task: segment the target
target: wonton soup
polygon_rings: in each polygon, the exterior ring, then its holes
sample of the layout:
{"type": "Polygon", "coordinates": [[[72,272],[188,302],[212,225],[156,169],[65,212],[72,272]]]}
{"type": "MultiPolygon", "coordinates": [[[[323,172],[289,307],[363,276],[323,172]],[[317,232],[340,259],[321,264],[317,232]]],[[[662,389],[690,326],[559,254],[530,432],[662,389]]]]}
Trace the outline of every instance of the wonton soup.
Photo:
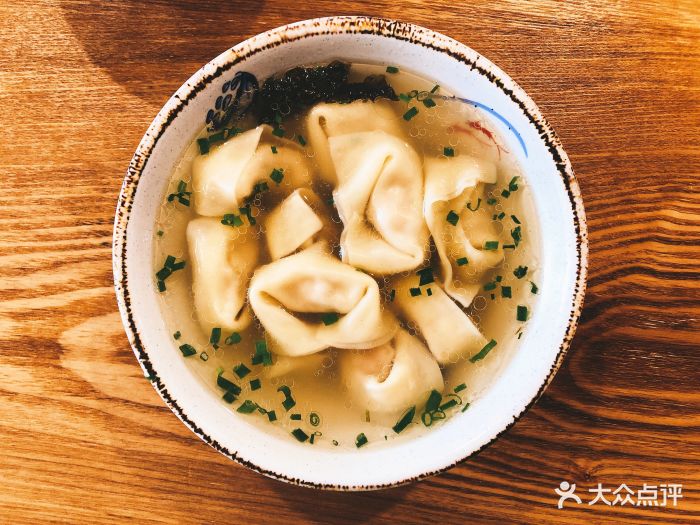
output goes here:
{"type": "Polygon", "coordinates": [[[296,69],[263,82],[209,114],[209,125],[196,136],[174,172],[158,218],[154,270],[164,316],[181,354],[197,375],[231,407],[232,414],[302,445],[355,448],[370,447],[426,432],[464,411],[487,387],[517,348],[537,295],[537,231],[530,197],[514,155],[506,147],[484,112],[430,82],[390,66],[334,63],[330,65],[296,69]]]}

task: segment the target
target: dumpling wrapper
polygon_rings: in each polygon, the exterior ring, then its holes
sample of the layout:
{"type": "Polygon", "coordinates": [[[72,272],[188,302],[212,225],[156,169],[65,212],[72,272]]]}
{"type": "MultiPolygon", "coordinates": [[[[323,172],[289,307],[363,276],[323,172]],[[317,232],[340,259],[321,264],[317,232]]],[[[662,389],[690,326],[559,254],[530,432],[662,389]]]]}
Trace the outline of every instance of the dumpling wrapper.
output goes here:
{"type": "Polygon", "coordinates": [[[342,379],[354,401],[374,414],[395,414],[404,410],[413,405],[419,405],[425,402],[431,390],[443,391],[444,385],[443,376],[438,364],[433,356],[421,341],[401,328],[391,341],[372,349],[356,351],[344,351],[339,354],[341,375],[342,379]]]}
{"type": "Polygon", "coordinates": [[[207,216],[220,216],[230,213],[237,213],[244,204],[244,200],[253,193],[256,183],[266,182],[270,191],[288,193],[296,188],[310,185],[311,174],[306,155],[293,142],[273,137],[270,126],[262,125],[242,133],[211,149],[209,153],[197,156],[192,163],[192,179],[194,194],[194,211],[200,215],[207,216]],[[279,184],[270,178],[273,169],[282,169],[284,177],[279,184]],[[277,149],[277,153],[271,152],[273,144],[277,149]]]}
{"type": "Polygon", "coordinates": [[[410,295],[410,289],[418,286],[418,279],[415,275],[394,280],[391,285],[395,290],[394,305],[403,319],[415,325],[432,353],[441,365],[449,365],[470,357],[482,349],[487,341],[466,313],[447,295],[437,281],[429,285],[432,295],[428,295],[424,286],[420,295],[414,296],[410,295]]]}
{"type": "Polygon", "coordinates": [[[453,158],[425,158],[425,186],[424,215],[438,253],[445,291],[464,306],[469,306],[482,285],[485,272],[499,264],[504,256],[499,233],[496,229],[490,213],[485,208],[485,183],[495,183],[497,179],[496,167],[493,163],[466,156],[460,156],[453,158]],[[459,216],[459,220],[455,226],[446,219],[451,210],[459,216]],[[484,246],[487,241],[499,241],[497,250],[485,250],[484,246]],[[460,266],[457,261],[466,257],[468,263],[460,266]],[[467,208],[467,204],[477,212],[467,208]],[[478,207],[479,198],[482,202],[478,207]]]}
{"type": "Polygon", "coordinates": [[[251,323],[252,318],[250,310],[246,303],[246,294],[248,283],[258,261],[259,254],[258,241],[251,236],[242,234],[235,228],[221,224],[219,219],[202,217],[191,220],[188,225],[186,234],[192,270],[194,302],[197,318],[205,333],[209,333],[214,326],[231,331],[241,331],[251,323]]]}
{"type": "Polygon", "coordinates": [[[381,307],[379,287],[373,278],[341,262],[325,251],[322,242],[306,250],[278,260],[257,269],[251,281],[249,289],[249,299],[254,312],[268,334],[274,341],[275,352],[282,355],[299,356],[315,353],[330,347],[357,349],[377,346],[391,339],[398,326],[397,321],[390,312],[381,307]],[[337,314],[337,320],[332,318],[337,314]]]}
{"type": "Polygon", "coordinates": [[[381,131],[372,131],[342,135],[330,139],[331,156],[337,172],[338,182],[334,194],[335,204],[344,226],[340,242],[343,261],[372,273],[384,275],[414,269],[424,261],[428,243],[428,232],[422,215],[423,197],[423,176],[420,158],[412,147],[400,139],[381,131]]]}
{"type": "Polygon", "coordinates": [[[270,212],[264,221],[268,250],[272,259],[276,260],[310,246],[320,240],[330,241],[332,235],[337,229],[329,219],[329,214],[320,198],[309,189],[303,188],[293,192],[286,199],[270,212]]]}
{"type": "Polygon", "coordinates": [[[327,351],[318,352],[313,354],[295,357],[277,354],[274,343],[270,348],[275,355],[273,359],[273,364],[270,366],[263,367],[263,371],[266,376],[270,378],[274,378],[292,374],[297,374],[304,373],[308,375],[321,368],[326,360],[330,359],[327,351]]]}
{"type": "Polygon", "coordinates": [[[315,105],[308,115],[306,123],[309,142],[314,151],[321,175],[328,183],[335,184],[336,180],[335,167],[331,158],[329,143],[329,138],[351,133],[367,131],[380,130],[400,138],[404,138],[404,133],[400,123],[401,117],[394,112],[390,103],[386,101],[379,100],[372,102],[358,100],[348,104],[330,103],[323,103],[315,105]]]}

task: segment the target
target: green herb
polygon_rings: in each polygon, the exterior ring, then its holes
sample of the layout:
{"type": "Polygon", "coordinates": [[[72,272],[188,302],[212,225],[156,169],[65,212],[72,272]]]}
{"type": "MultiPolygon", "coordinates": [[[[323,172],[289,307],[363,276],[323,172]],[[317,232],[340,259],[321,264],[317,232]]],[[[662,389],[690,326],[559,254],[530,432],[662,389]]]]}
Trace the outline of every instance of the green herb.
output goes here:
{"type": "Polygon", "coordinates": [[[179,348],[182,353],[184,357],[188,357],[192,355],[195,355],[197,352],[195,348],[189,344],[184,344],[180,346],[179,347],[179,348]]]}
{"type": "Polygon", "coordinates": [[[495,278],[495,281],[500,283],[502,281],[503,277],[501,275],[497,275],[495,278]]]}
{"type": "Polygon", "coordinates": [[[252,216],[251,207],[248,205],[243,207],[239,208],[240,213],[248,218],[248,220],[251,225],[255,225],[256,221],[254,217],[252,216]]]}
{"type": "Polygon", "coordinates": [[[485,284],[483,288],[486,292],[487,291],[495,290],[497,285],[496,284],[495,282],[489,282],[485,284]]]}
{"type": "Polygon", "coordinates": [[[273,410],[271,410],[267,412],[268,420],[271,422],[273,422],[277,420],[276,412],[273,410]]]}
{"type": "Polygon", "coordinates": [[[209,357],[209,355],[204,351],[203,350],[200,354],[200,359],[203,361],[208,361],[209,357]]]}
{"type": "Polygon", "coordinates": [[[434,281],[433,271],[432,268],[427,268],[417,271],[416,274],[420,277],[419,282],[419,286],[421,286],[435,282],[434,281]]]}
{"type": "Polygon", "coordinates": [[[521,224],[521,222],[515,215],[511,215],[511,219],[517,224],[521,224]]]}
{"type": "Polygon", "coordinates": [[[443,150],[443,154],[447,157],[454,157],[455,153],[454,148],[450,147],[444,147],[443,150]]]}
{"type": "Polygon", "coordinates": [[[173,338],[176,340],[180,339],[181,335],[181,333],[180,331],[176,331],[173,335],[173,338]]]}
{"type": "Polygon", "coordinates": [[[212,344],[215,348],[219,344],[221,336],[221,328],[219,327],[214,327],[216,328],[212,328],[209,340],[210,344],[212,344]]]}
{"type": "Polygon", "coordinates": [[[273,154],[277,154],[278,152],[277,147],[273,145],[272,147],[271,145],[271,150],[273,154]]]}
{"type": "Polygon", "coordinates": [[[386,72],[391,74],[395,74],[399,72],[399,68],[394,66],[387,66],[386,68],[386,72]]]}
{"type": "Polygon", "coordinates": [[[411,97],[406,94],[402,93],[398,95],[400,100],[401,100],[407,103],[410,102],[411,98],[411,97]]]}
{"type": "Polygon", "coordinates": [[[157,281],[158,290],[161,292],[167,290],[164,282],[173,272],[183,269],[186,265],[186,261],[182,261],[176,264],[176,258],[171,255],[167,255],[166,259],[162,268],[155,274],[157,281]]]}
{"type": "Polygon", "coordinates": [[[161,237],[164,235],[164,231],[162,230],[158,230],[157,233],[158,236],[161,237]]]}
{"type": "Polygon", "coordinates": [[[308,441],[309,437],[302,429],[298,428],[295,428],[291,433],[299,442],[303,442],[308,441]]]}
{"type": "Polygon", "coordinates": [[[453,398],[440,405],[439,410],[440,410],[444,411],[449,409],[460,404],[456,399],[453,398]]]}
{"type": "Polygon", "coordinates": [[[235,393],[231,391],[227,391],[222,397],[223,400],[229,404],[231,404],[236,398],[237,397],[235,393]]]}
{"type": "Polygon", "coordinates": [[[501,293],[502,297],[507,298],[511,298],[512,296],[511,291],[511,287],[509,286],[502,286],[501,289],[501,293]]]}
{"type": "Polygon", "coordinates": [[[501,194],[504,198],[508,198],[510,194],[511,193],[507,190],[506,189],[502,190],[501,194]]]}
{"type": "Polygon", "coordinates": [[[409,291],[411,296],[414,297],[421,295],[421,293],[422,293],[420,288],[410,288],[409,291]]]}
{"type": "Polygon", "coordinates": [[[438,409],[441,401],[442,400],[442,396],[440,392],[434,389],[433,389],[430,394],[426,402],[425,407],[425,412],[432,412],[438,409]]]}
{"type": "Polygon", "coordinates": [[[272,365],[272,355],[268,350],[266,342],[263,340],[259,340],[255,342],[255,353],[252,359],[252,364],[257,365],[261,364],[264,366],[268,366],[272,365]]]}
{"type": "Polygon", "coordinates": [[[291,420],[300,420],[302,419],[302,415],[299,413],[293,413],[295,414],[291,414],[290,417],[291,420]]]}
{"type": "Polygon", "coordinates": [[[490,296],[490,297],[493,301],[495,298],[495,294],[491,293],[490,296]]]}
{"type": "Polygon", "coordinates": [[[509,183],[508,188],[511,192],[517,191],[518,189],[517,181],[519,178],[519,176],[514,176],[509,183]]]}
{"type": "Polygon", "coordinates": [[[454,226],[458,223],[460,216],[452,210],[450,210],[446,217],[447,222],[448,222],[454,226]]]}
{"type": "Polygon", "coordinates": [[[176,192],[169,194],[167,198],[167,202],[172,202],[175,198],[179,202],[185,206],[190,206],[190,198],[191,192],[186,191],[187,189],[187,185],[184,181],[180,180],[177,188],[176,192]]]}
{"type": "Polygon", "coordinates": [[[283,171],[285,171],[283,169],[279,169],[275,168],[276,169],[273,169],[270,175],[270,178],[278,185],[280,184],[284,177],[283,171]]]}
{"type": "Polygon", "coordinates": [[[282,115],[277,111],[276,111],[273,117],[273,121],[276,125],[280,125],[282,122],[282,115]]]}
{"type": "Polygon", "coordinates": [[[235,136],[243,132],[244,131],[240,128],[234,127],[233,128],[229,128],[227,131],[227,139],[235,136]]]}
{"type": "Polygon", "coordinates": [[[332,440],[332,444],[335,446],[339,446],[337,445],[339,444],[337,440],[332,440]]]}
{"type": "Polygon", "coordinates": [[[309,421],[311,425],[315,427],[319,426],[321,419],[320,421],[320,417],[317,413],[313,412],[312,411],[309,415],[309,421]]]}
{"type": "Polygon", "coordinates": [[[242,379],[249,374],[251,370],[250,370],[245,364],[241,363],[240,364],[236,366],[233,368],[233,372],[241,379],[242,379]]]}
{"type": "Polygon", "coordinates": [[[456,260],[456,264],[459,266],[463,266],[469,263],[467,257],[462,257],[456,260]]]}
{"type": "Polygon", "coordinates": [[[272,132],[272,134],[278,137],[284,137],[284,130],[280,127],[275,127],[272,132]]]}
{"type": "Polygon", "coordinates": [[[241,335],[237,332],[234,332],[225,339],[225,343],[226,345],[230,345],[239,343],[242,339],[241,335]]]}
{"type": "Polygon", "coordinates": [[[322,321],[325,326],[329,326],[336,323],[339,320],[340,316],[338,313],[334,312],[326,312],[321,315],[322,321]]]}
{"type": "Polygon", "coordinates": [[[223,141],[225,137],[225,133],[224,131],[220,131],[209,136],[209,142],[212,143],[223,141]]]}
{"type": "Polygon", "coordinates": [[[538,288],[536,284],[534,282],[530,281],[531,289],[531,293],[533,294],[537,294],[538,292],[538,288]]]}
{"type": "Polygon", "coordinates": [[[466,411],[469,408],[470,404],[471,403],[465,403],[464,407],[461,410],[462,413],[466,411]]]}
{"type": "Polygon", "coordinates": [[[490,198],[486,201],[488,205],[493,205],[497,203],[497,199],[495,198],[490,198]]]}
{"type": "Polygon", "coordinates": [[[481,203],[481,198],[478,198],[476,208],[472,208],[471,205],[471,203],[468,203],[466,207],[471,211],[473,212],[477,211],[480,207],[481,203]]]}
{"type": "Polygon", "coordinates": [[[527,306],[522,305],[518,305],[517,308],[517,312],[516,317],[518,321],[523,322],[527,321],[528,315],[528,310],[527,306]]]}
{"type": "Polygon", "coordinates": [[[436,106],[436,105],[435,101],[431,98],[425,98],[422,102],[426,108],[431,108],[436,106]]]}
{"type": "Polygon", "coordinates": [[[311,434],[309,442],[311,443],[309,444],[314,444],[315,438],[317,435],[318,437],[322,436],[322,433],[317,431],[311,434]]]}
{"type": "Polygon", "coordinates": [[[301,146],[305,146],[307,143],[304,137],[300,134],[297,136],[297,140],[301,146]]]}
{"type": "Polygon", "coordinates": [[[292,396],[290,387],[283,385],[277,389],[278,392],[282,392],[286,399],[281,403],[287,412],[288,411],[297,404],[292,396]]]}
{"type": "Polygon", "coordinates": [[[502,220],[505,216],[505,214],[506,213],[502,212],[497,216],[498,220],[502,220]]]}
{"type": "Polygon", "coordinates": [[[241,392],[241,387],[224,377],[222,373],[217,374],[217,386],[223,389],[236,395],[239,395],[241,392]]]}
{"type": "Polygon", "coordinates": [[[415,415],[416,410],[416,406],[413,406],[406,411],[398,421],[392,428],[394,432],[398,434],[402,432],[413,420],[415,415]]]}
{"type": "Polygon", "coordinates": [[[196,140],[199,148],[200,154],[205,155],[203,154],[207,154],[210,150],[210,147],[209,142],[207,138],[200,138],[196,140]]]}
{"type": "Polygon", "coordinates": [[[518,226],[510,232],[513,239],[516,247],[518,246],[522,239],[522,237],[521,226],[518,226]]]}
{"type": "Polygon", "coordinates": [[[485,241],[483,249],[486,250],[497,250],[499,245],[499,241],[485,241]]]}
{"type": "Polygon", "coordinates": [[[403,119],[406,121],[409,121],[418,114],[418,109],[415,107],[411,107],[410,109],[406,111],[403,115],[403,119]]]}
{"type": "Polygon", "coordinates": [[[486,356],[497,344],[496,340],[491,339],[478,353],[470,358],[470,362],[474,363],[481,360],[486,357],[486,356]]]}
{"type": "Polygon", "coordinates": [[[504,244],[503,247],[503,249],[515,249],[516,246],[513,244],[504,244]]]}
{"type": "Polygon", "coordinates": [[[430,93],[434,94],[435,93],[439,90],[440,86],[439,85],[435,85],[431,90],[430,93]]]}
{"type": "Polygon", "coordinates": [[[427,288],[427,290],[426,291],[428,296],[432,296],[432,292],[431,288],[427,288]]]}
{"type": "Polygon", "coordinates": [[[257,408],[257,404],[249,400],[246,400],[238,407],[237,412],[245,414],[250,414],[254,412],[257,408]]]}
{"type": "Polygon", "coordinates": [[[220,220],[221,224],[228,226],[233,226],[238,227],[243,226],[243,222],[240,216],[235,214],[224,214],[221,221],[220,220]]]}
{"type": "Polygon", "coordinates": [[[261,384],[260,379],[256,379],[258,378],[250,380],[250,385],[251,391],[255,391],[261,388],[261,384]]]}
{"type": "Polygon", "coordinates": [[[389,297],[389,301],[392,302],[394,301],[396,294],[396,290],[394,289],[393,288],[390,292],[389,297]]]}
{"type": "Polygon", "coordinates": [[[524,277],[527,274],[528,268],[527,266],[523,266],[519,265],[513,272],[514,276],[520,279],[524,277]]]}
{"type": "Polygon", "coordinates": [[[460,392],[466,389],[467,387],[468,386],[464,383],[462,383],[458,385],[452,390],[456,393],[460,392]]]}
{"type": "Polygon", "coordinates": [[[368,443],[368,440],[364,433],[359,433],[361,434],[358,434],[355,440],[356,447],[359,448],[363,446],[368,443]]]}

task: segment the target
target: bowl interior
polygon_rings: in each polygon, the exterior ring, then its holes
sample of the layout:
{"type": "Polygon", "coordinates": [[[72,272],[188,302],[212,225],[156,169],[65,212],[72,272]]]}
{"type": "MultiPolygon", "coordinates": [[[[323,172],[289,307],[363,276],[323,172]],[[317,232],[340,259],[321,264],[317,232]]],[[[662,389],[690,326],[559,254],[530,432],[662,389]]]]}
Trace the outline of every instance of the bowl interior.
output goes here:
{"type": "Polygon", "coordinates": [[[573,334],[583,298],[586,261],[585,221],[577,185],[567,158],[552,131],[524,92],[495,66],[466,46],[426,29],[390,21],[361,18],[331,18],[298,23],[257,36],[223,53],[188,80],[158,114],[135,154],[123,186],[115,223],[114,270],[119,304],[130,341],[146,373],[155,377],[154,385],[175,413],[198,435],[221,452],[261,472],[283,480],[316,487],[343,489],[370,489],[403,483],[444,469],[482,449],[510,426],[539,396],[557,368],[573,334]],[[356,62],[391,64],[435,81],[453,93],[481,104],[522,166],[533,198],[541,237],[539,298],[517,352],[483,395],[468,410],[422,436],[390,446],[351,451],[304,447],[268,434],[231,412],[189,369],[179,353],[160,314],[158,298],[152,282],[153,234],[157,213],[171,173],[187,145],[204,124],[204,116],[221,93],[223,84],[239,71],[248,71],[260,79],[297,65],[328,62],[335,59],[356,62]]]}

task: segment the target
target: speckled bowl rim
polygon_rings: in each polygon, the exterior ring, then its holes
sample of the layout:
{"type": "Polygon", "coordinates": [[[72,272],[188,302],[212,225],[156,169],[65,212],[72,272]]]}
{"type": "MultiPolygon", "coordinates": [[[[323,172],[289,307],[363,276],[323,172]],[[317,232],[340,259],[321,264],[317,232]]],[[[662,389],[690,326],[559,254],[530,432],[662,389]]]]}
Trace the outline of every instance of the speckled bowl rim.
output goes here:
{"type": "Polygon", "coordinates": [[[127,227],[140,177],[154,148],[165,131],[189,101],[213,81],[242,61],[271,47],[313,36],[336,34],[369,34],[416,44],[448,55],[484,76],[515,103],[535,128],[550,153],[567,191],[572,211],[576,237],[577,255],[576,277],[569,321],[556,358],[536,395],[509,424],[478,449],[441,468],[399,481],[377,485],[360,485],[318,484],[261,468],[224,447],[205,433],[185,413],[160,380],[152,381],[154,387],[172,411],[200,438],[222,454],[254,471],[278,480],[302,486],[331,490],[371,490],[401,486],[443,472],[476,455],[493,443],[525,414],[539,399],[556,374],[572,341],[583,306],[587,276],[588,248],[587,227],[581,194],[570,161],[553,129],[524,90],[499,68],[464,44],[426,28],[395,20],[361,16],[338,16],[301,21],[273,29],[241,42],[209,63],[222,62],[213,72],[207,72],[206,65],[194,74],[168,101],[155,118],[138,146],[127,170],[116,209],[113,238],[113,266],[115,290],[121,317],[135,355],[146,373],[157,376],[137,330],[131,307],[126,267],[127,227]],[[470,58],[469,54],[478,56],[478,63],[470,58]],[[222,61],[228,52],[231,58],[222,61]]]}

